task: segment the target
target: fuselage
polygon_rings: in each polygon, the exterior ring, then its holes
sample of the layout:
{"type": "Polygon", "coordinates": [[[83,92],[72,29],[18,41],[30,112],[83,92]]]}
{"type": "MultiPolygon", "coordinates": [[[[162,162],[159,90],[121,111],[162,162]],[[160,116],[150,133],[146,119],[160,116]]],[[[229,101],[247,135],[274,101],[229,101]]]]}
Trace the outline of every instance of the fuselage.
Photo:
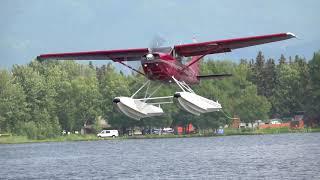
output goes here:
{"type": "Polygon", "coordinates": [[[152,59],[148,59],[146,58],[141,61],[141,64],[143,68],[145,74],[147,78],[151,80],[155,80],[167,83],[172,81],[172,77],[176,78],[177,80],[186,82],[188,84],[195,84],[199,83],[199,81],[197,77],[198,73],[198,72],[189,67],[187,67],[175,58],[170,55],[171,54],[161,53],[157,53],[158,56],[157,56],[152,59]]]}

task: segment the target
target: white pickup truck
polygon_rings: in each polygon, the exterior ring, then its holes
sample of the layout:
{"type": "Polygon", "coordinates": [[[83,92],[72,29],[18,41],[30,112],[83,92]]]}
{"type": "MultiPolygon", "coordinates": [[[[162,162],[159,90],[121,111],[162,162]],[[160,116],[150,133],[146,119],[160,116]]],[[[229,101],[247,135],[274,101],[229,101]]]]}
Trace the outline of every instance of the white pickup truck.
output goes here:
{"type": "Polygon", "coordinates": [[[102,130],[98,135],[97,133],[97,137],[103,138],[108,137],[113,137],[114,138],[119,136],[118,130],[102,130]]]}

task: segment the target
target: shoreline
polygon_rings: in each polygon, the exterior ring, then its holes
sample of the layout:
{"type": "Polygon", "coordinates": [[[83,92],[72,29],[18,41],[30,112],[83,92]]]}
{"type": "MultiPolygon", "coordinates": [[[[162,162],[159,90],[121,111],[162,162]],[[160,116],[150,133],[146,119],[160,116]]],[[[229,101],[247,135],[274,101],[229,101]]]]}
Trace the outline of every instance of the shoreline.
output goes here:
{"type": "Polygon", "coordinates": [[[56,142],[60,142],[83,141],[89,141],[112,140],[116,140],[139,139],[151,139],[174,138],[183,138],[206,137],[221,137],[226,136],[249,135],[266,135],[270,134],[303,133],[313,133],[320,132],[320,128],[308,129],[292,130],[288,129],[284,129],[278,128],[280,129],[269,129],[259,130],[240,132],[238,130],[234,130],[226,129],[225,134],[221,135],[209,134],[195,134],[177,135],[173,134],[161,135],[151,134],[153,135],[147,135],[125,136],[120,136],[116,138],[99,138],[94,135],[75,135],[75,134],[64,136],[59,136],[54,138],[38,139],[29,139],[25,136],[8,136],[0,137],[0,144],[16,144],[33,143],[56,142]]]}

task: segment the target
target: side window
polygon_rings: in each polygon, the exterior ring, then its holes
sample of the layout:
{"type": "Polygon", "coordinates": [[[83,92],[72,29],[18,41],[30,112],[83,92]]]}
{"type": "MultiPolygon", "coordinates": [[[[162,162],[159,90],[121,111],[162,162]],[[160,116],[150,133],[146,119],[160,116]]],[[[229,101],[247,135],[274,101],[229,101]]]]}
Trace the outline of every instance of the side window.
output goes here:
{"type": "Polygon", "coordinates": [[[110,133],[110,131],[106,131],[106,133],[110,133]]]}

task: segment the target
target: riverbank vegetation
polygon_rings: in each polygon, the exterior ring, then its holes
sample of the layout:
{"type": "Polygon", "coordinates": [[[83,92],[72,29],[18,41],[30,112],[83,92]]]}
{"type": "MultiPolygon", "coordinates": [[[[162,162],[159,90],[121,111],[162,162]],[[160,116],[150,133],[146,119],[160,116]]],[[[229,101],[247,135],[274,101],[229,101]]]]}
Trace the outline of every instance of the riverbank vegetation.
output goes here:
{"type": "Polygon", "coordinates": [[[72,134],[74,135],[61,136],[57,136],[50,138],[34,139],[30,138],[27,136],[20,136],[14,135],[12,136],[0,137],[0,144],[12,144],[23,143],[27,143],[46,142],[55,142],[74,141],[87,141],[100,140],[94,135],[80,135],[72,134]]]}
{"type": "Polygon", "coordinates": [[[202,134],[197,133],[193,134],[185,134],[181,135],[169,134],[158,135],[156,134],[142,135],[128,136],[126,135],[115,138],[99,138],[94,135],[82,135],[74,134],[70,135],[58,136],[52,138],[36,139],[31,139],[26,136],[11,136],[0,137],[0,144],[11,144],[28,143],[51,142],[79,141],[87,141],[110,140],[114,140],[137,139],[148,139],[171,138],[181,138],[204,137],[224,136],[245,135],[263,135],[270,134],[293,133],[307,133],[320,132],[320,128],[315,128],[297,129],[293,130],[288,128],[277,128],[249,130],[240,129],[224,128],[224,134],[217,135],[210,132],[202,134]]]}
{"type": "MultiPolygon", "coordinates": [[[[280,56],[279,60],[264,57],[262,52],[259,52],[255,60],[240,59],[239,63],[223,60],[207,59],[201,62],[201,74],[233,73],[232,77],[219,80],[211,80],[203,81],[198,85],[192,87],[195,92],[205,97],[219,101],[223,106],[224,113],[217,112],[195,116],[182,111],[174,105],[163,106],[166,115],[161,117],[149,118],[138,121],[130,119],[114,110],[112,104],[112,99],[117,96],[128,96],[137,90],[146,79],[137,73],[125,74],[115,69],[111,64],[96,67],[91,64],[80,64],[74,61],[55,61],[39,62],[35,60],[26,65],[15,65],[9,70],[0,70],[0,134],[6,133],[25,138],[43,140],[53,138],[69,138],[60,135],[63,129],[69,132],[80,131],[84,125],[92,125],[94,131],[99,131],[102,127],[97,123],[100,118],[105,119],[112,128],[117,129],[123,132],[132,127],[150,128],[154,127],[185,126],[190,123],[194,124],[198,130],[212,130],[231,122],[229,116],[239,116],[243,122],[250,123],[258,119],[264,120],[273,117],[285,117],[292,116],[295,111],[304,111],[311,121],[305,124],[310,125],[319,125],[320,93],[320,52],[315,53],[311,61],[299,56],[291,57],[280,56]]],[[[174,93],[177,89],[176,85],[166,85],[156,95],[166,96],[174,93]]]]}

